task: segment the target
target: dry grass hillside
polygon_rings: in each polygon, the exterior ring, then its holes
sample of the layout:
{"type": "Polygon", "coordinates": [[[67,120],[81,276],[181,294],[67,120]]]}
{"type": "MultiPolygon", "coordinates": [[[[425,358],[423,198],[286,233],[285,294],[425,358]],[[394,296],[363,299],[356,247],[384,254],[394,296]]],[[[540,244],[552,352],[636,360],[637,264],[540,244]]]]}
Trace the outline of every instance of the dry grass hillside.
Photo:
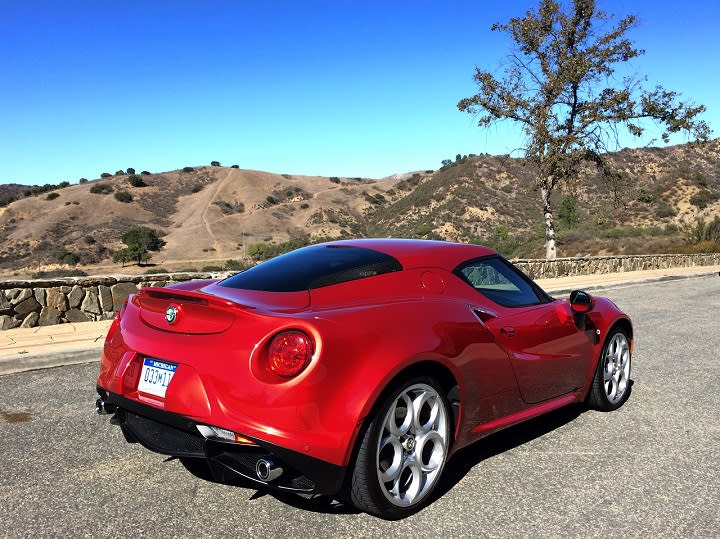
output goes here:
{"type": "MultiPolygon", "coordinates": [[[[488,243],[508,256],[530,257],[543,255],[541,216],[531,168],[522,159],[494,156],[467,156],[438,170],[401,174],[381,180],[296,176],[213,166],[138,176],[118,175],[56,189],[39,188],[32,194],[10,185],[0,191],[19,199],[0,207],[0,277],[28,276],[74,268],[91,273],[144,271],[148,268],[122,268],[111,261],[111,252],[122,247],[121,234],[140,224],[159,230],[167,244],[151,258],[155,269],[173,270],[221,266],[231,259],[243,264],[293,246],[326,239],[369,236],[421,237],[488,243]]],[[[688,249],[688,233],[700,218],[708,222],[720,214],[720,139],[703,145],[627,150],[610,155],[620,174],[611,185],[591,173],[556,196],[560,255],[660,252],[688,249]]]]}

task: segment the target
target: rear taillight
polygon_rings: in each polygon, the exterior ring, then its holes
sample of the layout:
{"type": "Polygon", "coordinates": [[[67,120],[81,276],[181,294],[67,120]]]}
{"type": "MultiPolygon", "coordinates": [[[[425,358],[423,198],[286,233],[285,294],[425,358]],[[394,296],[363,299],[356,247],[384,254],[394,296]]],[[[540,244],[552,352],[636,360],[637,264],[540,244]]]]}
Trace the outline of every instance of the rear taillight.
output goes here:
{"type": "Polygon", "coordinates": [[[268,354],[269,367],[271,372],[276,375],[286,378],[290,378],[298,375],[308,364],[313,354],[314,348],[314,344],[312,338],[306,334],[300,331],[293,330],[281,333],[274,337],[270,342],[268,354]]]}
{"type": "Polygon", "coordinates": [[[128,300],[126,299],[123,303],[121,307],[116,314],[108,330],[105,340],[105,342],[111,341],[115,335],[119,327],[122,317],[127,306],[128,300]]]}

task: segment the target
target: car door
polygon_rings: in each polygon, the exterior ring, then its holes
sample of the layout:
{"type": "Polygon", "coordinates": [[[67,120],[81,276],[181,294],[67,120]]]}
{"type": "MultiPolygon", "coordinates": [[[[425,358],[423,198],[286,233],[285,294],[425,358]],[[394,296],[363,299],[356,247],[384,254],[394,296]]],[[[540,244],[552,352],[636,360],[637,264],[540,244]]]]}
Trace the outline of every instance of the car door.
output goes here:
{"type": "Polygon", "coordinates": [[[552,299],[513,266],[500,257],[487,257],[467,262],[456,269],[455,273],[474,288],[476,293],[493,303],[491,309],[484,309],[480,305],[476,311],[496,340],[509,355],[523,399],[529,403],[535,403],[568,393],[581,386],[592,357],[592,343],[572,312],[567,302],[552,299]]]}

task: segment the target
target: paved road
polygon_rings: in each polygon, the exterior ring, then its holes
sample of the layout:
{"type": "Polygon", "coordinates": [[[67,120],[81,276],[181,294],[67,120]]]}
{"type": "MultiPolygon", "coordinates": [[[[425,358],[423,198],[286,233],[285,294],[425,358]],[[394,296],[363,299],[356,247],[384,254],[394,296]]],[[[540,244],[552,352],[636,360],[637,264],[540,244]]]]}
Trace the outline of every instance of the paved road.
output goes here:
{"type": "Polygon", "coordinates": [[[307,537],[448,536],[513,537],[517,536],[720,537],[720,365],[720,278],[715,277],[623,287],[606,293],[634,317],[638,337],[632,378],[635,382],[629,402],[617,412],[605,414],[572,408],[521,425],[482,441],[450,463],[440,497],[423,512],[401,522],[386,522],[325,501],[310,503],[258,494],[253,490],[211,483],[192,476],[178,463],[124,442],[119,430],[92,412],[97,365],[71,366],[0,377],[0,536],[31,537],[159,537],[260,536],[307,537]]]}

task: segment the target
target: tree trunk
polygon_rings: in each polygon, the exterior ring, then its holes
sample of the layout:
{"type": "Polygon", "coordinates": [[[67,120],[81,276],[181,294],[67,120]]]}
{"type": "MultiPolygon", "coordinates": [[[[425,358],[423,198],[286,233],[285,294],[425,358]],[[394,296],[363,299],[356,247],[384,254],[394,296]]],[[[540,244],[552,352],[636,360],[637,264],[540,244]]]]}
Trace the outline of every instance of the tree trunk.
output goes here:
{"type": "Polygon", "coordinates": [[[541,198],[543,206],[543,212],[545,224],[545,240],[546,258],[551,260],[556,258],[556,250],[555,233],[553,212],[550,201],[551,189],[546,187],[541,187],[541,198]]]}

